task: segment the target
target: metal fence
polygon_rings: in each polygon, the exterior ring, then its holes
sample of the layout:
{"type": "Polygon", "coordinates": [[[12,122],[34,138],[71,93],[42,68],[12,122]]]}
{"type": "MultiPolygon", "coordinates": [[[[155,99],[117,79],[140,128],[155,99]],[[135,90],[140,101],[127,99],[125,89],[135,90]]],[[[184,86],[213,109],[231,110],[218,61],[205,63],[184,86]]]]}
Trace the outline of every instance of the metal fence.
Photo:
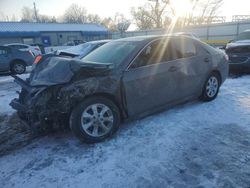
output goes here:
{"type": "MultiPolygon", "coordinates": [[[[244,22],[232,22],[216,24],[204,25],[196,26],[192,26],[181,28],[175,28],[173,32],[186,32],[191,33],[198,37],[205,42],[206,42],[212,45],[218,46],[226,44],[229,41],[240,35],[238,34],[248,29],[250,29],[250,21],[246,21],[244,22]]],[[[115,32],[111,35],[112,39],[116,39],[126,37],[140,36],[147,35],[159,35],[166,34],[168,30],[160,29],[154,29],[156,30],[152,30],[132,31],[123,33],[115,32]]]]}

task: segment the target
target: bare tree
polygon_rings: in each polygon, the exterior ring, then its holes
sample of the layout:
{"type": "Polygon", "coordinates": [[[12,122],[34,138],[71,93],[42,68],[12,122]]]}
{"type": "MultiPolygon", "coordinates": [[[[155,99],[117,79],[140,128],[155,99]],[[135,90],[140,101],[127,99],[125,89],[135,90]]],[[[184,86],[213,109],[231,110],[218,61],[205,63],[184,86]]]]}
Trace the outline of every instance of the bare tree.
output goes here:
{"type": "Polygon", "coordinates": [[[32,9],[28,7],[27,8],[26,6],[22,8],[22,11],[21,22],[35,22],[34,15],[34,13],[32,9]]]}
{"type": "Polygon", "coordinates": [[[207,24],[212,23],[216,20],[220,19],[217,17],[224,0],[190,0],[191,5],[191,9],[186,15],[182,17],[178,17],[174,6],[173,5],[173,0],[147,0],[145,6],[140,6],[136,8],[135,7],[131,9],[131,13],[138,28],[142,29],[163,28],[168,26],[172,22],[174,21],[175,28],[176,27],[191,25],[202,24],[206,23],[207,24]]]}
{"type": "Polygon", "coordinates": [[[96,23],[100,24],[102,21],[99,15],[95,14],[88,14],[87,17],[87,22],[90,23],[96,23]]]}
{"type": "Polygon", "coordinates": [[[63,21],[69,23],[83,23],[87,22],[87,12],[85,8],[76,4],[71,4],[69,8],[67,8],[63,16],[63,21]]]}
{"type": "Polygon", "coordinates": [[[126,18],[123,14],[117,13],[113,16],[115,17],[109,17],[103,18],[100,24],[107,28],[108,30],[113,31],[121,31],[122,29],[122,32],[128,29],[129,24],[130,26],[130,21],[127,19],[126,18]]]}
{"type": "Polygon", "coordinates": [[[144,8],[140,7],[138,8],[133,8],[131,9],[131,13],[134,19],[136,24],[139,29],[144,29],[142,30],[150,29],[154,27],[154,23],[152,19],[151,18],[147,16],[146,11],[144,8]]]}
{"type": "Polygon", "coordinates": [[[6,16],[4,13],[0,12],[0,21],[7,22],[13,21],[17,21],[17,19],[15,15],[14,14],[11,16],[6,16]]]}
{"type": "Polygon", "coordinates": [[[115,21],[114,23],[114,19],[110,17],[105,17],[107,18],[103,18],[101,24],[109,30],[112,31],[117,31],[117,27],[115,21]]]}
{"type": "Polygon", "coordinates": [[[192,10],[189,15],[185,18],[185,24],[183,25],[190,25],[205,24],[209,24],[213,22],[215,18],[217,18],[219,12],[224,2],[224,0],[192,0],[193,4],[192,10]]]}
{"type": "Polygon", "coordinates": [[[53,16],[42,15],[38,15],[39,21],[41,23],[57,23],[57,19],[53,16]]]}
{"type": "Polygon", "coordinates": [[[161,28],[164,27],[164,23],[169,20],[167,16],[167,11],[169,11],[170,5],[170,0],[147,0],[147,2],[144,6],[140,6],[136,8],[132,8],[131,11],[131,13],[133,17],[136,22],[139,29],[157,28],[161,28]]]}

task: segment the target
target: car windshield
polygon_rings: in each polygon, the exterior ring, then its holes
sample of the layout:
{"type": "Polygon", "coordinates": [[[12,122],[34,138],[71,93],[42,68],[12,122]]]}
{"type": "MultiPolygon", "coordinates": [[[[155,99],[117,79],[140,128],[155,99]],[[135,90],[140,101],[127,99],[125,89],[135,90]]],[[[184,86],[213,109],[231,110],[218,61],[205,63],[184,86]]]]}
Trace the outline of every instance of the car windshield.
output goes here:
{"type": "Polygon", "coordinates": [[[236,40],[236,41],[243,40],[250,40],[250,32],[242,32],[244,33],[240,33],[236,40]]]}
{"type": "Polygon", "coordinates": [[[110,42],[102,46],[94,51],[83,58],[81,60],[84,62],[88,61],[89,62],[94,62],[106,64],[113,64],[116,66],[123,62],[129,55],[138,45],[136,42],[122,41],[113,41],[115,42],[110,42]]]}

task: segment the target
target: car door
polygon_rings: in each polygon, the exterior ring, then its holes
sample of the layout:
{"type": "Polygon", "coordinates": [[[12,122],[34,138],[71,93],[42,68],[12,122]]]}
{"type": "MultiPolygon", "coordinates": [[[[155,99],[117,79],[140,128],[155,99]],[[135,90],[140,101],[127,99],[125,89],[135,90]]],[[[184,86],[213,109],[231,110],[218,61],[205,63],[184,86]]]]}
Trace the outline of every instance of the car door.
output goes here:
{"type": "Polygon", "coordinates": [[[211,68],[211,64],[210,63],[211,59],[210,55],[206,52],[198,42],[190,38],[184,37],[174,37],[172,40],[172,45],[173,55],[179,70],[178,71],[178,84],[179,82],[178,92],[180,93],[179,97],[184,100],[189,97],[199,95],[202,89],[206,76],[211,68]]]}
{"type": "Polygon", "coordinates": [[[122,80],[125,94],[127,107],[129,116],[133,116],[150,110],[154,110],[161,106],[165,106],[167,103],[171,103],[179,98],[178,88],[180,83],[178,79],[179,75],[179,70],[178,66],[174,60],[173,62],[171,43],[169,40],[157,40],[152,42],[147,46],[141,52],[135,59],[126,71],[124,72],[122,80]]]}
{"type": "Polygon", "coordinates": [[[9,56],[9,52],[8,48],[4,47],[0,47],[0,71],[8,71],[9,69],[9,60],[10,62],[9,56]]]}

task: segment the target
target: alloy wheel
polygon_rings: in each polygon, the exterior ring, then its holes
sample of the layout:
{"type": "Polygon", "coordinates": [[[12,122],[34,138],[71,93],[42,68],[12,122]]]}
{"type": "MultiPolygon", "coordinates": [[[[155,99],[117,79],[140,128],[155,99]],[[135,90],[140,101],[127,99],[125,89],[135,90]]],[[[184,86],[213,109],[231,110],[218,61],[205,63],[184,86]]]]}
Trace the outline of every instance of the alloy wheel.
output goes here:
{"type": "Polygon", "coordinates": [[[219,83],[217,78],[215,76],[211,76],[208,81],[206,86],[206,90],[207,96],[211,98],[215,96],[217,93],[219,87],[219,83]]]}
{"type": "Polygon", "coordinates": [[[89,135],[93,137],[100,137],[105,135],[109,133],[112,128],[114,121],[114,116],[111,109],[106,105],[98,103],[99,104],[93,104],[87,107],[83,112],[81,116],[81,126],[84,131],[89,135]]]}

